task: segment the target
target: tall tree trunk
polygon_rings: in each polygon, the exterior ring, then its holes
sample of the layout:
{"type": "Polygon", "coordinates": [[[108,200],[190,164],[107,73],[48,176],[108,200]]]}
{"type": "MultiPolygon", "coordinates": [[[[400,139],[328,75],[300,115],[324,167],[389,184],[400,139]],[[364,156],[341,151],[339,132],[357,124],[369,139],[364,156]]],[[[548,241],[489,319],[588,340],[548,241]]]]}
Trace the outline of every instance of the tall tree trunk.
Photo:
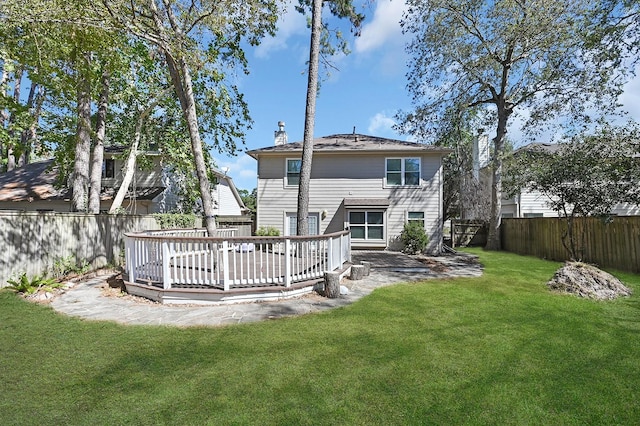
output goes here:
{"type": "MultiPolygon", "coordinates": [[[[9,76],[7,66],[10,60],[3,56],[0,58],[2,61],[2,72],[0,76],[0,96],[7,96],[7,83],[9,76]]],[[[0,108],[0,129],[4,129],[9,117],[8,112],[5,108],[0,108]]],[[[4,156],[5,150],[8,147],[0,141],[0,158],[4,156]]],[[[3,172],[2,168],[0,165],[0,172],[3,172]]]]}
{"type": "Polygon", "coordinates": [[[498,105],[498,123],[496,136],[494,139],[494,154],[492,163],[493,167],[493,174],[491,190],[491,207],[486,249],[491,250],[501,250],[501,244],[500,232],[501,216],[502,184],[502,176],[505,136],[506,136],[508,119],[511,112],[502,105],[498,105]]]}
{"type": "Polygon", "coordinates": [[[31,154],[33,151],[38,149],[37,142],[37,130],[39,126],[39,118],[41,113],[45,95],[44,88],[40,85],[38,85],[35,97],[35,104],[32,109],[32,122],[30,128],[22,134],[25,139],[23,144],[25,148],[23,153],[24,157],[24,164],[29,164],[31,160],[31,154]]]}
{"type": "MultiPolygon", "coordinates": [[[[90,158],[91,136],[91,85],[84,72],[78,71],[77,104],[77,125],[74,170],[72,180],[72,199],[71,210],[78,212],[86,212],[88,203],[89,166],[90,158]]],[[[90,61],[90,54],[86,52],[83,56],[86,67],[78,67],[78,69],[87,69],[90,61]]]]}
{"type": "MultiPolygon", "coordinates": [[[[199,130],[195,98],[193,92],[192,81],[188,64],[182,54],[174,57],[166,41],[165,28],[154,0],[149,0],[149,6],[152,11],[156,29],[160,35],[159,46],[165,55],[168,70],[171,77],[172,83],[180,102],[184,117],[187,123],[198,181],[205,219],[205,226],[209,236],[215,236],[216,227],[211,190],[208,173],[209,168],[205,161],[203,148],[199,130]]],[[[165,2],[165,10],[171,27],[179,37],[183,35],[169,2],[165,2]]]]}
{"type": "MultiPolygon", "coordinates": [[[[16,157],[16,136],[14,130],[9,130],[9,140],[7,150],[7,171],[15,169],[17,164],[16,157]]],[[[14,80],[13,100],[17,105],[20,101],[21,87],[22,78],[24,69],[21,67],[15,71],[14,80]]],[[[9,118],[9,126],[15,122],[16,118],[14,113],[12,113],[9,118]]]]}
{"type": "Polygon", "coordinates": [[[211,187],[208,174],[208,167],[205,161],[202,143],[199,131],[197,114],[193,92],[192,82],[188,65],[183,58],[179,59],[179,65],[175,62],[171,56],[167,52],[166,56],[169,71],[175,91],[180,101],[184,117],[187,123],[198,181],[203,208],[206,228],[209,236],[215,236],[216,226],[213,205],[213,198],[211,192],[211,187]]]}
{"type": "Polygon", "coordinates": [[[42,97],[42,87],[32,81],[26,105],[29,110],[32,122],[29,128],[23,130],[21,134],[20,148],[20,155],[18,161],[18,167],[22,167],[30,162],[30,157],[32,150],[32,144],[35,139],[36,130],[43,100],[42,97]]]}
{"type": "Polygon", "coordinates": [[[138,152],[139,143],[141,135],[140,131],[141,125],[141,120],[139,119],[136,125],[136,130],[135,134],[126,163],[125,164],[122,171],[123,175],[123,179],[109,210],[109,214],[115,214],[121,206],[127,193],[129,187],[133,179],[138,152]]]}
{"type": "Polygon", "coordinates": [[[303,145],[298,195],[297,218],[297,235],[308,235],[309,231],[308,227],[309,201],[310,178],[312,165],[314,130],[316,101],[318,85],[318,77],[320,46],[320,41],[322,29],[322,12],[323,0],[313,0],[310,48],[308,78],[303,145]]]}
{"type": "Polygon", "coordinates": [[[88,207],[89,213],[98,214],[100,211],[100,200],[102,173],[102,169],[104,153],[104,141],[106,129],[106,120],[108,104],[110,76],[109,71],[104,69],[101,78],[101,90],[97,115],[96,120],[96,140],[94,146],[91,167],[89,203],[88,207]]]}
{"type": "Polygon", "coordinates": [[[122,171],[123,179],[121,184],[109,210],[109,214],[115,214],[117,210],[121,207],[129,187],[133,179],[140,140],[143,127],[146,119],[162,99],[166,93],[166,91],[164,91],[150,104],[142,111],[140,113],[136,122],[135,131],[128,158],[122,171]]]}

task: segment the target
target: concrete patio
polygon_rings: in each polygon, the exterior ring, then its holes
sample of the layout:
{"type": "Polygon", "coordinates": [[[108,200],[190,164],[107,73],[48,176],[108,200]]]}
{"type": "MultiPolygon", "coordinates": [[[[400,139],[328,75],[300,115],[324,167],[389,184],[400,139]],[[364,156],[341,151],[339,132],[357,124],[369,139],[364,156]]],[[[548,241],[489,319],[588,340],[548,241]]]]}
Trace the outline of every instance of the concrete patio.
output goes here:
{"type": "Polygon", "coordinates": [[[221,326],[259,321],[312,313],[348,305],[371,293],[376,288],[403,282],[420,281],[439,278],[480,276],[482,272],[481,265],[471,256],[462,254],[431,257],[416,257],[394,252],[378,252],[354,251],[352,255],[354,262],[365,260],[372,262],[370,275],[361,280],[355,281],[344,278],[341,284],[348,289],[348,293],[335,299],[329,299],[313,293],[301,297],[279,301],[252,303],[242,303],[202,306],[175,306],[159,304],[127,297],[107,296],[105,290],[108,286],[106,276],[98,277],[79,283],[71,289],[53,299],[51,306],[57,311],[65,314],[90,320],[103,320],[135,325],[167,325],[183,327],[194,326],[221,326]]]}

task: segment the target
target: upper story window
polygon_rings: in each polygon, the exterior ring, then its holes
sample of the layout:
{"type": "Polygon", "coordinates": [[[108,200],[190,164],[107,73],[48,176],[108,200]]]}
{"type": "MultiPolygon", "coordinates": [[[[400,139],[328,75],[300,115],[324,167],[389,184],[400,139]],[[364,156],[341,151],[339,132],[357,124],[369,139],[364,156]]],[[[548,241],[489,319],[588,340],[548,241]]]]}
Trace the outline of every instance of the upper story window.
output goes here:
{"type": "Polygon", "coordinates": [[[421,167],[420,158],[386,158],[386,185],[391,186],[419,186],[421,177],[420,174],[421,167]]]}
{"type": "Polygon", "coordinates": [[[105,179],[115,178],[115,160],[113,159],[104,159],[102,167],[102,178],[105,179]]]}
{"type": "Polygon", "coordinates": [[[286,159],[286,179],[285,186],[299,186],[301,163],[301,159],[286,159]]]}

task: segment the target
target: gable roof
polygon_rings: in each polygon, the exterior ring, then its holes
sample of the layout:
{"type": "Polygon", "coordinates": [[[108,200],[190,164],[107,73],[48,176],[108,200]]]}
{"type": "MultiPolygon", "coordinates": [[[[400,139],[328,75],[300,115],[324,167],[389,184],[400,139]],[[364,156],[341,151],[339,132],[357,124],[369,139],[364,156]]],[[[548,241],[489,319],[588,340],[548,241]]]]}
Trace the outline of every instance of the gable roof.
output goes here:
{"type": "MultiPolygon", "coordinates": [[[[313,144],[313,149],[314,153],[318,152],[325,153],[366,152],[387,153],[412,152],[425,152],[437,154],[447,154],[453,151],[451,149],[422,143],[410,142],[367,135],[351,133],[352,134],[338,134],[315,138],[313,144]]],[[[276,145],[254,150],[247,151],[247,154],[256,159],[261,155],[271,155],[302,152],[303,142],[296,142],[280,145],[276,145]]]]}
{"type": "MultiPolygon", "coordinates": [[[[68,188],[56,188],[57,172],[52,159],[28,164],[5,173],[0,174],[0,202],[13,202],[45,200],[69,200],[70,192],[68,188]]],[[[133,191],[127,191],[126,199],[134,197],[139,200],[151,200],[163,192],[166,188],[158,186],[154,187],[137,188],[133,191]]],[[[116,188],[102,187],[100,197],[102,201],[114,199],[116,188]]]]}

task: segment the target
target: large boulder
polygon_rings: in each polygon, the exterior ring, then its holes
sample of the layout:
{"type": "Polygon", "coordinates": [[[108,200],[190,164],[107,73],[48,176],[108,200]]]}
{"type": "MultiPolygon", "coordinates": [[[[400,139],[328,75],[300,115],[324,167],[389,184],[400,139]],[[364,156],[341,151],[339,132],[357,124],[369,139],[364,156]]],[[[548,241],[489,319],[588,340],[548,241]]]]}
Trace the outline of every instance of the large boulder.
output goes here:
{"type": "Polygon", "coordinates": [[[606,272],[601,270],[594,266],[580,262],[566,262],[564,266],[558,270],[547,284],[550,289],[559,292],[573,294],[581,297],[602,300],[609,300],[614,299],[620,296],[629,296],[633,292],[627,287],[617,278],[606,272]]]}

